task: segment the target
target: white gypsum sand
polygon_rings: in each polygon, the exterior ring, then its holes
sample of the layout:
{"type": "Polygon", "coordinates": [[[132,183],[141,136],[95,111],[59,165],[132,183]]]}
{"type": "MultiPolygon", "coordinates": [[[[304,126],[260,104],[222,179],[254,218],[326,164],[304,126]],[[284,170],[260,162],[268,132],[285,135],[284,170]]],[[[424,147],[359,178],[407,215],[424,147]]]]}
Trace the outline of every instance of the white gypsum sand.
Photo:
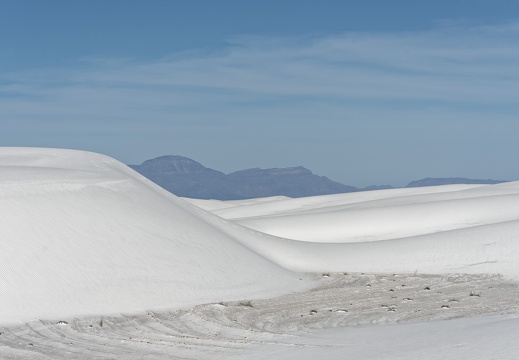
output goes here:
{"type": "Polygon", "coordinates": [[[518,183],[388,190],[297,199],[282,197],[227,202],[178,199],[117,161],[98,154],[68,150],[25,148],[0,148],[0,293],[0,358],[5,359],[230,359],[235,358],[312,359],[318,356],[329,359],[354,359],[455,358],[488,359],[490,355],[507,359],[519,356],[515,339],[519,325],[517,303],[519,271],[519,215],[517,211],[518,183]]]}
{"type": "Polygon", "coordinates": [[[3,267],[0,279],[0,323],[13,323],[52,317],[129,312],[153,308],[182,306],[226,298],[273,295],[306,287],[298,276],[250,250],[235,240],[234,228],[227,225],[228,233],[220,224],[221,220],[197,209],[160,188],[119,162],[97,154],[70,150],[2,148],[0,153],[0,262],[3,267]]]}
{"type": "Polygon", "coordinates": [[[519,345],[516,341],[519,305],[515,300],[519,294],[518,284],[497,276],[483,275],[454,275],[444,276],[409,274],[388,274],[320,274],[320,286],[310,291],[261,300],[224,301],[169,311],[151,311],[121,316],[89,317],[35,321],[17,327],[1,328],[0,345],[4,358],[15,359],[160,359],[238,359],[242,358],[311,359],[320,356],[329,359],[403,359],[409,358],[432,359],[455,359],[471,355],[470,359],[513,358],[519,351],[519,345]]]}
{"type": "Polygon", "coordinates": [[[499,273],[519,280],[519,205],[519,181],[495,185],[455,185],[421,188],[387,190],[320,196],[296,199],[267,199],[253,203],[235,203],[232,207],[218,208],[217,201],[198,204],[204,206],[210,205],[211,211],[236,223],[271,235],[285,238],[266,238],[267,246],[241,239],[250,247],[290,269],[302,271],[410,272],[418,271],[422,273],[499,273]]]}

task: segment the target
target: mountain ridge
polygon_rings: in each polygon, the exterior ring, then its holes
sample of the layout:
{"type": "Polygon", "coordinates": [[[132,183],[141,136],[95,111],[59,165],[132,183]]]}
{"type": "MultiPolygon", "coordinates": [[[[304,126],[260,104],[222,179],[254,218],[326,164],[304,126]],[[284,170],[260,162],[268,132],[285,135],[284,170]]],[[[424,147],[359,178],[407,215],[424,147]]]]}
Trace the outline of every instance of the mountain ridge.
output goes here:
{"type": "MultiPolygon", "coordinates": [[[[196,161],[186,157],[177,155],[165,155],[144,161],[141,165],[127,165],[133,169],[165,189],[178,196],[197,199],[234,200],[276,196],[301,197],[376,190],[392,189],[397,188],[390,185],[373,185],[362,188],[343,184],[332,180],[325,176],[321,176],[302,166],[263,169],[258,167],[240,170],[227,174],[207,167],[196,161]]],[[[432,186],[452,184],[496,184],[508,181],[503,180],[487,180],[463,178],[428,178],[412,181],[405,187],[413,187],[432,186]]]]}
{"type": "Polygon", "coordinates": [[[508,182],[507,180],[478,179],[462,178],[434,178],[428,177],[423,179],[412,181],[405,187],[409,188],[413,187],[434,186],[446,185],[459,184],[497,184],[501,183],[508,182]]]}
{"type": "Polygon", "coordinates": [[[179,155],[167,155],[144,161],[141,165],[128,165],[133,169],[177,196],[202,199],[237,200],[260,197],[279,196],[300,197],[351,192],[358,191],[358,188],[333,181],[326,177],[317,175],[310,170],[302,166],[264,169],[258,168],[253,168],[241,170],[227,174],[204,166],[194,160],[179,155]]]}

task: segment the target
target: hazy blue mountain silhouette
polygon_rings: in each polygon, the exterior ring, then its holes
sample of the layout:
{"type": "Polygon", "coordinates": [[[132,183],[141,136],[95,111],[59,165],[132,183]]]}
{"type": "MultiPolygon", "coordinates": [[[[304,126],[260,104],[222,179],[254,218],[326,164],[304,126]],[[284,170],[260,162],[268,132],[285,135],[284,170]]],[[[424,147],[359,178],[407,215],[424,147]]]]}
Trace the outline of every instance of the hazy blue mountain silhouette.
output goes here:
{"type": "Polygon", "coordinates": [[[456,184],[495,184],[507,182],[506,180],[479,179],[459,178],[424,178],[424,179],[413,181],[409,183],[406,187],[408,188],[415,187],[434,186],[456,184]]]}
{"type": "Polygon", "coordinates": [[[323,176],[314,175],[310,170],[303,167],[264,169],[257,168],[238,171],[227,175],[221,172],[206,167],[191,159],[180,156],[168,155],[145,161],[140,165],[129,165],[130,167],[177,196],[204,199],[233,200],[282,195],[292,197],[301,197],[359,191],[356,187],[337,183],[323,176]]]}
{"type": "MultiPolygon", "coordinates": [[[[333,181],[323,176],[318,176],[302,166],[295,167],[264,169],[257,168],[242,170],[228,174],[208,168],[193,160],[182,156],[168,155],[148,160],[139,165],[128,165],[149,179],[177,196],[202,199],[234,200],[284,195],[295,198],[300,197],[362,191],[389,189],[394,188],[389,185],[374,185],[363,188],[358,188],[333,181]]],[[[406,187],[432,186],[454,184],[494,184],[507,182],[502,180],[485,180],[461,178],[427,178],[411,182],[406,187]]]]}
{"type": "Polygon", "coordinates": [[[372,185],[359,189],[359,191],[364,191],[381,190],[393,189],[396,188],[390,185],[372,185]]]}

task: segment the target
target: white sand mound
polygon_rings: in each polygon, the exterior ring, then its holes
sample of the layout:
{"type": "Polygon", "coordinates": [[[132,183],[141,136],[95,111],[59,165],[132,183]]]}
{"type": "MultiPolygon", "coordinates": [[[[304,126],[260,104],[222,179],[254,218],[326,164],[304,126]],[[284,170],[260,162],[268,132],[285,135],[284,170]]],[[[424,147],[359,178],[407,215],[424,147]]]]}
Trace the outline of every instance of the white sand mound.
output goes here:
{"type": "Polygon", "coordinates": [[[147,309],[164,309],[213,301],[265,297],[307,288],[311,284],[292,271],[418,272],[423,273],[499,273],[519,280],[519,182],[488,186],[454,186],[395,190],[294,199],[279,197],[228,202],[194,201],[197,205],[213,210],[212,214],[170,194],[117,161],[101,155],[81,151],[0,147],[0,323],[14,323],[34,319],[135,312],[147,309]]]}
{"type": "Polygon", "coordinates": [[[245,204],[235,204],[231,207],[219,206],[213,201],[211,205],[214,213],[255,230],[284,238],[265,238],[260,245],[243,237],[244,243],[288,268],[300,271],[410,272],[433,273],[463,272],[470,273],[499,273],[519,280],[519,181],[495,185],[461,185],[389,190],[360,193],[320,196],[297,199],[275,199],[245,204]]]}
{"type": "Polygon", "coordinates": [[[0,148],[0,325],[28,322],[23,325],[0,329],[1,353],[12,359],[123,357],[130,359],[178,357],[195,359],[266,358],[364,358],[451,358],[469,357],[485,359],[497,354],[504,358],[516,358],[517,346],[512,346],[518,321],[512,316],[400,325],[364,326],[331,330],[325,327],[411,319],[434,319],[499,312],[516,313],[516,284],[491,276],[395,276],[324,274],[320,277],[324,287],[301,294],[251,302],[241,300],[257,297],[265,298],[306,288],[314,282],[288,270],[317,271],[452,273],[499,273],[519,279],[519,183],[484,186],[455,186],[395,190],[294,199],[279,197],[228,202],[188,200],[215,213],[210,213],[172,195],[111,158],[87,152],[49,149],[0,148]],[[225,300],[224,304],[200,305],[188,310],[156,312],[163,309],[225,300]],[[138,313],[132,316],[98,317],[105,314],[138,313]],[[253,228],[292,239],[285,239],[258,232],[253,228]],[[67,318],[90,314],[95,316],[71,320],[67,318]],[[437,343],[447,344],[438,351],[437,343]],[[402,347],[402,338],[410,338],[402,347]]]}
{"type": "Polygon", "coordinates": [[[307,198],[303,201],[296,199],[273,201],[216,210],[214,213],[227,218],[232,218],[238,223],[265,233],[285,238],[315,242],[334,242],[338,243],[387,240],[408,237],[509,221],[519,220],[519,182],[495,185],[472,187],[466,186],[426,188],[420,193],[411,193],[406,189],[365,193],[361,194],[363,201],[358,201],[360,196],[342,195],[307,198]],[[436,193],[423,193],[434,189],[436,193]]]}
{"type": "Polygon", "coordinates": [[[235,240],[236,232],[240,237],[257,236],[233,227],[216,217],[198,209],[160,188],[117,161],[98,154],[68,150],[25,148],[0,148],[0,297],[0,323],[14,323],[39,318],[53,318],[82,315],[133,312],[150,308],[159,309],[231,298],[237,299],[255,296],[268,296],[302,288],[303,283],[297,276],[253,252],[235,240]]]}

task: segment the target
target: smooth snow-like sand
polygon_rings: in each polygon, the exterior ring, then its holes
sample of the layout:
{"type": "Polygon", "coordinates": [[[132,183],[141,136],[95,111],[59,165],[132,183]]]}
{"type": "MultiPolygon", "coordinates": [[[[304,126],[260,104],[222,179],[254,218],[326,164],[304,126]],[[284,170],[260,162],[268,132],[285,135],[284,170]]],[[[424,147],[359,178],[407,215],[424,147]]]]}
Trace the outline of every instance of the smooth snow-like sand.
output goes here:
{"type": "Polygon", "coordinates": [[[0,323],[14,323],[43,318],[80,315],[120,313],[156,308],[183,306],[226,298],[273,295],[308,287],[300,277],[250,250],[234,239],[238,236],[252,236],[224,223],[221,219],[199,210],[160,188],[116,160],[97,154],[67,150],[2,148],[0,152],[0,272],[0,323]]]}
{"type": "Polygon", "coordinates": [[[320,274],[319,287],[310,291],[261,300],[224,301],[169,311],[151,311],[114,317],[89,317],[31,322],[17,327],[0,328],[0,350],[3,359],[178,359],[316,359],[465,359],[515,359],[519,352],[517,337],[519,304],[515,300],[519,295],[519,285],[496,276],[482,275],[453,275],[447,276],[394,274],[390,275],[346,274],[320,274]]]}
{"type": "Polygon", "coordinates": [[[517,281],[519,274],[519,182],[494,185],[463,185],[378,191],[293,199],[278,197],[229,202],[181,199],[163,190],[118,161],[99,154],[69,150],[26,148],[0,148],[0,326],[0,359],[137,359],[178,358],[201,359],[261,358],[286,359],[327,358],[398,359],[405,358],[436,359],[457,358],[488,359],[489,353],[505,359],[519,357],[515,339],[517,332],[517,281]],[[379,324],[410,321],[421,323],[401,325],[379,324]],[[474,319],[429,321],[469,316],[474,319]],[[507,346],[492,353],[490,347],[507,346]]]}
{"type": "Polygon", "coordinates": [[[288,268],[298,271],[414,272],[431,273],[499,273],[519,280],[519,181],[495,185],[455,185],[420,188],[387,190],[320,196],[296,199],[280,198],[259,199],[253,202],[233,202],[232,206],[221,206],[219,201],[203,201],[186,199],[236,223],[283,239],[267,238],[268,247],[242,239],[250,247],[288,268]]]}

